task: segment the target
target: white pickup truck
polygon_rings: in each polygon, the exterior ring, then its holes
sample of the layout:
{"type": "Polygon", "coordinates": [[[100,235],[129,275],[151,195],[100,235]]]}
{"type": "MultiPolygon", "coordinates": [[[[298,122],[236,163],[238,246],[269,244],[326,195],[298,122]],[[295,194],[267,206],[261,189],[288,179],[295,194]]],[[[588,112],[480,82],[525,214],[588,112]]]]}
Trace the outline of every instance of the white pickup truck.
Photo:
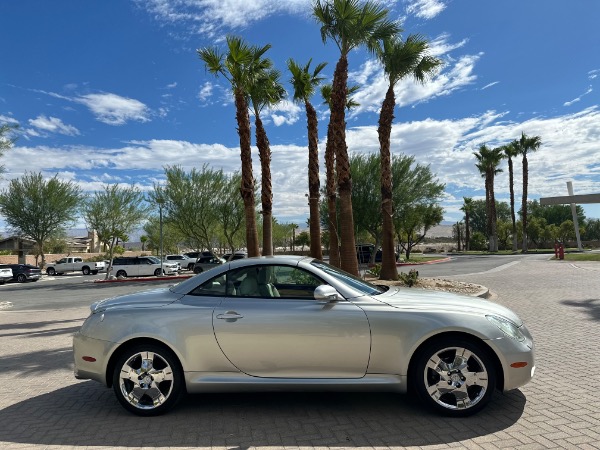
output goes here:
{"type": "Polygon", "coordinates": [[[80,271],[85,275],[96,274],[100,271],[106,271],[106,265],[104,261],[96,262],[84,262],[81,257],[65,257],[46,266],[46,273],[51,276],[68,272],[80,271]]]}

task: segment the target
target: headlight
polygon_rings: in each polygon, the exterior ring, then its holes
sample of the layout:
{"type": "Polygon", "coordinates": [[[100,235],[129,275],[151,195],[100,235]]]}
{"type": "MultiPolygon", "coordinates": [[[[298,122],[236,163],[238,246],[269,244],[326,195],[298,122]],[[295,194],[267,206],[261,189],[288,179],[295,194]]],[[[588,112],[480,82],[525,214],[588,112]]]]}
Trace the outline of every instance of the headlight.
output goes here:
{"type": "Polygon", "coordinates": [[[525,337],[517,325],[511,321],[505,318],[497,316],[490,315],[486,315],[486,319],[496,326],[505,334],[509,337],[520,342],[524,342],[525,337]]]}

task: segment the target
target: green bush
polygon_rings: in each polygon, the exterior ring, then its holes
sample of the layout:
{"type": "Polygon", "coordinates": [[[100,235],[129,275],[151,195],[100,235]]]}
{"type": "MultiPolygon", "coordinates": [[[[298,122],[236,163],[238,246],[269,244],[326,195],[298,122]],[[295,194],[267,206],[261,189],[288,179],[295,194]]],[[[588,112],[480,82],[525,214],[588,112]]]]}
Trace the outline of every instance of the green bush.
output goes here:
{"type": "Polygon", "coordinates": [[[411,269],[408,273],[408,274],[401,272],[399,274],[399,280],[401,280],[406,286],[411,287],[415,285],[417,283],[419,274],[417,270],[415,269],[411,269]]]}
{"type": "Polygon", "coordinates": [[[367,273],[377,278],[379,278],[379,277],[381,273],[381,264],[376,264],[368,270],[367,273]]]}

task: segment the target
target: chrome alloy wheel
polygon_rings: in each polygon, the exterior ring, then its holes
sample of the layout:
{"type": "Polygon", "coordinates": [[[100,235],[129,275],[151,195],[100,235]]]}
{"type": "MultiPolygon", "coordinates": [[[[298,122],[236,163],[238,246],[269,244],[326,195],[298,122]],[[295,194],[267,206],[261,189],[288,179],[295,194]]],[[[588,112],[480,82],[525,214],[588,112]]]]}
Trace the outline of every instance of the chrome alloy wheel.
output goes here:
{"type": "Polygon", "coordinates": [[[423,378],[425,389],[432,400],[440,406],[448,410],[464,410],[472,408],[482,400],[489,388],[489,370],[480,357],[470,350],[459,346],[443,348],[437,351],[429,358],[424,368],[423,378]]]}
{"type": "Polygon", "coordinates": [[[119,386],[121,394],[127,403],[135,408],[146,410],[152,410],[162,405],[168,400],[172,393],[174,384],[174,376],[173,369],[164,357],[155,352],[148,351],[144,351],[133,354],[129,357],[122,366],[119,375],[119,386]]]}

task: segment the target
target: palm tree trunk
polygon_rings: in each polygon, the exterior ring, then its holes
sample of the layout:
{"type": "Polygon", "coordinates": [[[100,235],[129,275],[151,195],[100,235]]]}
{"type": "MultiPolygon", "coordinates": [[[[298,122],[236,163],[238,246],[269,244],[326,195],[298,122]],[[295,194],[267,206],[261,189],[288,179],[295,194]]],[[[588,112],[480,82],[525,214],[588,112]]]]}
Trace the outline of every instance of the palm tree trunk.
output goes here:
{"type": "Polygon", "coordinates": [[[382,222],[382,263],[380,275],[380,279],[387,280],[396,280],[398,277],[394,247],[394,237],[395,233],[393,219],[392,179],[391,162],[390,141],[392,125],[394,115],[395,99],[393,85],[390,85],[385,97],[380,114],[378,132],[380,146],[381,164],[381,190],[382,200],[381,207],[383,219],[382,222]]]}
{"type": "Polygon", "coordinates": [[[491,218],[490,199],[489,176],[489,171],[486,171],[485,181],[486,199],[486,232],[488,239],[488,251],[492,252],[493,245],[492,241],[491,218]]]}
{"type": "Polygon", "coordinates": [[[309,200],[309,210],[310,216],[309,220],[310,236],[310,254],[312,258],[323,260],[321,240],[320,217],[319,211],[320,189],[318,151],[318,123],[316,111],[310,102],[306,101],[305,106],[307,117],[308,141],[309,156],[308,162],[309,200]]]}
{"type": "Polygon", "coordinates": [[[248,256],[259,256],[259,251],[255,212],[254,180],[252,170],[251,146],[250,141],[250,122],[247,103],[242,92],[236,89],[235,94],[236,116],[240,141],[241,162],[242,172],[240,191],[244,204],[246,228],[246,243],[248,256]]]}
{"type": "Polygon", "coordinates": [[[271,154],[269,141],[261,119],[260,120],[259,111],[255,110],[256,141],[259,152],[259,156],[261,164],[261,198],[263,221],[263,241],[262,256],[268,256],[273,255],[272,240],[272,184],[270,166],[271,158],[271,154]]]}
{"type": "Polygon", "coordinates": [[[341,269],[353,275],[358,275],[358,267],[354,231],[354,224],[352,204],[352,181],[345,134],[345,112],[347,97],[348,62],[346,55],[342,54],[336,66],[334,74],[331,98],[331,116],[330,120],[332,125],[333,141],[336,157],[336,169],[338,180],[338,189],[340,201],[340,231],[341,241],[340,249],[341,269]]]}
{"type": "Polygon", "coordinates": [[[340,268],[339,238],[338,235],[337,212],[337,195],[335,169],[335,152],[333,146],[332,122],[328,124],[328,135],[325,153],[326,177],[326,190],[328,213],[329,249],[329,264],[340,268]]]}
{"type": "Polygon", "coordinates": [[[470,223],[469,212],[465,210],[465,247],[464,245],[465,251],[469,251],[470,249],[470,223]]]}
{"type": "Polygon", "coordinates": [[[512,248],[513,252],[517,252],[517,240],[516,219],[515,214],[514,185],[514,180],[513,165],[512,158],[510,157],[508,158],[509,178],[510,202],[511,213],[512,227],[512,248]]]}
{"type": "Polygon", "coordinates": [[[490,204],[491,222],[490,226],[491,236],[491,251],[496,252],[498,251],[498,245],[497,222],[497,218],[495,198],[494,185],[494,169],[492,169],[490,176],[490,204]]]}
{"type": "Polygon", "coordinates": [[[528,250],[527,225],[527,202],[528,180],[528,162],[526,154],[524,152],[522,164],[523,168],[523,185],[522,208],[522,216],[523,234],[522,249],[522,253],[526,253],[528,250]]]}

